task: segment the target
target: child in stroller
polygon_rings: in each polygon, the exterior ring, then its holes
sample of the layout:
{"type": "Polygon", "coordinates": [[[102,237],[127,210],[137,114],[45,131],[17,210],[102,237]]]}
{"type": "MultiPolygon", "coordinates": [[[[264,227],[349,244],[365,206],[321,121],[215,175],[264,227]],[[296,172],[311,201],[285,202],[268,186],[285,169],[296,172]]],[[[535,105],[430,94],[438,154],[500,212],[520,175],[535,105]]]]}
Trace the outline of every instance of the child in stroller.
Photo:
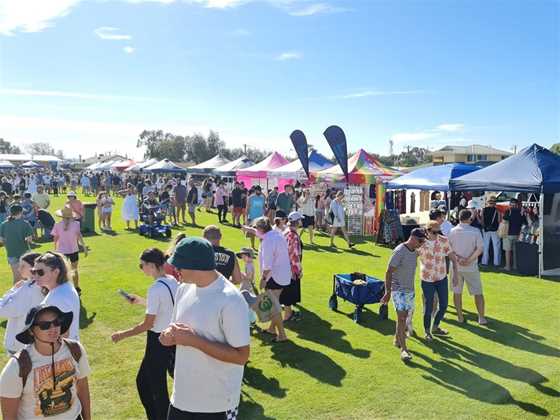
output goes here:
{"type": "Polygon", "coordinates": [[[164,224],[166,216],[165,206],[162,206],[158,201],[153,191],[150,191],[144,200],[141,207],[141,219],[143,223],[140,227],[139,231],[141,235],[152,237],[160,236],[171,237],[171,229],[169,225],[164,224]]]}

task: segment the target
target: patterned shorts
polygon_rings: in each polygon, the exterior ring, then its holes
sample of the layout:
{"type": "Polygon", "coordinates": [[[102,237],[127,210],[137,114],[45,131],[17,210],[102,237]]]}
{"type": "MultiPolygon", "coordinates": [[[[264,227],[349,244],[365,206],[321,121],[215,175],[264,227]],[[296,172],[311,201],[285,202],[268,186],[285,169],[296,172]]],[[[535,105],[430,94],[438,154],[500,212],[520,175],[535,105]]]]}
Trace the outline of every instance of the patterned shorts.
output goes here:
{"type": "Polygon", "coordinates": [[[410,311],[414,309],[414,305],[415,293],[408,291],[396,291],[392,292],[392,296],[395,309],[400,312],[406,312],[410,311]]]}
{"type": "Polygon", "coordinates": [[[237,420],[238,412],[238,407],[235,408],[227,411],[226,412],[226,420],[237,420]]]}

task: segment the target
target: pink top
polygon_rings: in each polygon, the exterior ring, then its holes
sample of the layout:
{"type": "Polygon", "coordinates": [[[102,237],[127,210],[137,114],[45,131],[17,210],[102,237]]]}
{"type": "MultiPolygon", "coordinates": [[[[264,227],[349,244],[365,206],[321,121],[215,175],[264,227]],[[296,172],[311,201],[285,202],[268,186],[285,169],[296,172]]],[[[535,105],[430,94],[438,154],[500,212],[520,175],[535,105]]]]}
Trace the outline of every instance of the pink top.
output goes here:
{"type": "Polygon", "coordinates": [[[52,230],[51,234],[54,236],[56,245],[56,251],[57,251],[63,254],[71,254],[75,253],[79,251],[78,243],[78,239],[80,235],[80,226],[79,222],[75,221],[70,221],[69,225],[67,230],[64,230],[64,220],[55,224],[52,230]]]}
{"type": "Polygon", "coordinates": [[[220,187],[216,190],[215,195],[215,204],[216,206],[225,204],[224,199],[226,195],[226,192],[224,188],[222,187],[220,187]]]}

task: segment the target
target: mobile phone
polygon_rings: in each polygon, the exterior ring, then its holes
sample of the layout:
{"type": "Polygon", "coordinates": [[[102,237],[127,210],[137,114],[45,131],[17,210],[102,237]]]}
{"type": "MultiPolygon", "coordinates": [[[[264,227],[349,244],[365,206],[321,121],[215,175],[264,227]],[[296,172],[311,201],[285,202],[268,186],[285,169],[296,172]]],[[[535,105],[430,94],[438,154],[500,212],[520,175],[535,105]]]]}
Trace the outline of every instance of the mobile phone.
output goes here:
{"type": "Polygon", "coordinates": [[[123,297],[129,301],[132,302],[134,301],[134,298],[128,293],[121,289],[117,289],[119,290],[117,292],[123,297]]]}

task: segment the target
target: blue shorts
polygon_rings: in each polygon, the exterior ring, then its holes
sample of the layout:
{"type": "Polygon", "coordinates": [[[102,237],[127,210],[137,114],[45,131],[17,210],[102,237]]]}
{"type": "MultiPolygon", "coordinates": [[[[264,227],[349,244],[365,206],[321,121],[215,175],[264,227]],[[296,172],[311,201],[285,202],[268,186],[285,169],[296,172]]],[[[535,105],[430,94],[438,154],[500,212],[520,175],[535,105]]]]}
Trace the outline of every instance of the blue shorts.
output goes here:
{"type": "Polygon", "coordinates": [[[19,264],[20,258],[21,257],[7,257],[8,262],[10,266],[17,265],[15,264],[19,264]]]}
{"type": "Polygon", "coordinates": [[[415,293],[412,291],[396,291],[392,292],[392,296],[394,305],[396,311],[403,312],[408,312],[414,309],[414,305],[415,293]]]}

